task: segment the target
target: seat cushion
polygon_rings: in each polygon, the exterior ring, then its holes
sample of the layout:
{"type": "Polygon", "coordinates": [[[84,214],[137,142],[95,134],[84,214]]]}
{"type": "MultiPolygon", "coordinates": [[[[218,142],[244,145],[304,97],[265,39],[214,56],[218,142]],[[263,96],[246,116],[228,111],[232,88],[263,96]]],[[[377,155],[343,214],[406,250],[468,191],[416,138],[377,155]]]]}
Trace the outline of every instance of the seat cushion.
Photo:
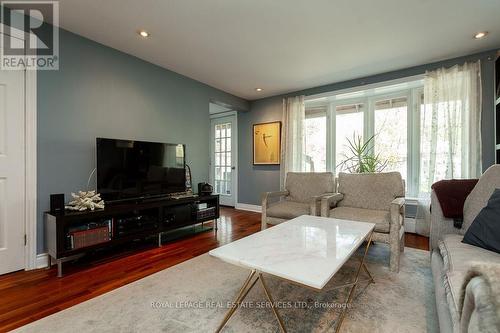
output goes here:
{"type": "Polygon", "coordinates": [[[336,207],[330,211],[330,217],[341,219],[357,221],[374,223],[376,224],[375,229],[376,232],[389,233],[390,227],[390,211],[368,209],[348,207],[336,207]]]}
{"type": "Polygon", "coordinates": [[[462,243],[463,235],[449,234],[443,237],[439,242],[439,250],[444,262],[445,275],[444,279],[445,289],[452,316],[457,318],[459,311],[458,307],[461,288],[469,268],[474,265],[480,262],[495,263],[500,265],[500,254],[471,245],[462,243]]]}
{"type": "Polygon", "coordinates": [[[310,206],[308,203],[304,203],[291,201],[280,201],[282,202],[275,203],[269,206],[266,211],[266,215],[270,217],[280,218],[285,219],[291,219],[303,215],[310,215],[310,206]]]}

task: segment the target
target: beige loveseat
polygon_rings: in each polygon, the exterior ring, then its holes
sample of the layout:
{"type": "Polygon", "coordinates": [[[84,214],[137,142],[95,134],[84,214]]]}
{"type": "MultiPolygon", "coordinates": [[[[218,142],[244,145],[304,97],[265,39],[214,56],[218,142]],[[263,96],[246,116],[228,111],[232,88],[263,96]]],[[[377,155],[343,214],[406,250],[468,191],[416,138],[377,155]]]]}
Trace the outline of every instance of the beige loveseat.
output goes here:
{"type": "Polygon", "coordinates": [[[266,228],[268,224],[277,224],[294,218],[303,215],[308,215],[319,216],[321,201],[323,196],[330,195],[334,192],[335,184],[334,175],[330,172],[318,173],[294,172],[290,172],[286,174],[285,185],[285,191],[267,192],[263,193],[262,198],[262,215],[261,224],[262,230],[266,228]],[[270,202],[274,199],[275,202],[270,202]]]}
{"type": "Polygon", "coordinates": [[[387,173],[363,173],[357,174],[339,173],[337,193],[331,196],[322,199],[321,216],[350,220],[375,223],[375,231],[372,240],[389,244],[391,249],[390,260],[390,270],[399,272],[399,264],[400,252],[404,251],[404,198],[405,192],[404,183],[399,172],[389,172],[387,173]]]}
{"type": "Polygon", "coordinates": [[[460,229],[454,227],[453,220],[445,217],[435,192],[431,193],[431,228],[430,232],[431,262],[440,329],[440,333],[459,332],[500,332],[500,310],[499,306],[500,298],[500,254],[478,247],[463,243],[463,236],[474,220],[477,215],[486,205],[495,188],[500,188],[500,165],[494,165],[485,171],[472,191],[466,198],[463,209],[463,223],[460,229]],[[479,272],[471,278],[471,272],[479,272]],[[494,277],[492,281],[487,275],[494,277]],[[477,266],[483,268],[478,271],[477,266]]]}

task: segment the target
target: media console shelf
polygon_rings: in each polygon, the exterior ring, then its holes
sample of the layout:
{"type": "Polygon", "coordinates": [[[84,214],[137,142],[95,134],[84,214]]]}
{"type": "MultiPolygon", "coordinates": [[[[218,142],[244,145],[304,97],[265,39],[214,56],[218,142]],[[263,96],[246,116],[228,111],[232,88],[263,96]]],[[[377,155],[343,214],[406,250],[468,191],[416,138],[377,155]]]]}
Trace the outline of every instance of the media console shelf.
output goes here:
{"type": "Polygon", "coordinates": [[[131,202],[109,205],[104,209],[100,210],[80,212],[71,212],[67,211],[63,214],[57,214],[45,213],[45,234],[50,267],[54,259],[58,266],[58,277],[62,277],[62,263],[76,258],[97,249],[120,244],[134,240],[153,236],[157,236],[159,246],[161,246],[161,234],[168,231],[213,220],[216,231],[219,214],[219,195],[207,195],[205,196],[190,196],[135,202],[131,202]]]}

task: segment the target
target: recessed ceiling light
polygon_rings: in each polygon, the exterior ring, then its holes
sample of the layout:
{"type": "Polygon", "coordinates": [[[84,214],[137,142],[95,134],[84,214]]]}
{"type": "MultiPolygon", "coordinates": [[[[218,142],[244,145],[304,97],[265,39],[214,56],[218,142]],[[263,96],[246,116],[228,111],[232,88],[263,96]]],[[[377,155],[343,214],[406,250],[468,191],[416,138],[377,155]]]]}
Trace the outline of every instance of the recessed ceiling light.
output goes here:
{"type": "Polygon", "coordinates": [[[261,88],[255,88],[256,91],[259,92],[263,91],[263,89],[261,88]]]}
{"type": "Polygon", "coordinates": [[[150,36],[149,32],[148,32],[144,30],[140,30],[138,33],[140,36],[146,38],[150,36]]]}
{"type": "Polygon", "coordinates": [[[485,31],[483,32],[479,32],[476,34],[475,34],[474,38],[476,39],[480,39],[485,37],[485,36],[489,33],[485,31]]]}

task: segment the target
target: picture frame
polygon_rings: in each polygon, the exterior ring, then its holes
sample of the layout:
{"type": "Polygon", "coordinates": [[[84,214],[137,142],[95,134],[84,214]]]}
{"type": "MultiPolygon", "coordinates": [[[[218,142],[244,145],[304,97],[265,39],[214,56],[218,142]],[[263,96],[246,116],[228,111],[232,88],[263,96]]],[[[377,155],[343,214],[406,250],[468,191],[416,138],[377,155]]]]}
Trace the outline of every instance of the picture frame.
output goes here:
{"type": "Polygon", "coordinates": [[[281,161],[281,121],[275,121],[273,122],[258,123],[253,125],[253,165],[279,165],[281,161]]]}

